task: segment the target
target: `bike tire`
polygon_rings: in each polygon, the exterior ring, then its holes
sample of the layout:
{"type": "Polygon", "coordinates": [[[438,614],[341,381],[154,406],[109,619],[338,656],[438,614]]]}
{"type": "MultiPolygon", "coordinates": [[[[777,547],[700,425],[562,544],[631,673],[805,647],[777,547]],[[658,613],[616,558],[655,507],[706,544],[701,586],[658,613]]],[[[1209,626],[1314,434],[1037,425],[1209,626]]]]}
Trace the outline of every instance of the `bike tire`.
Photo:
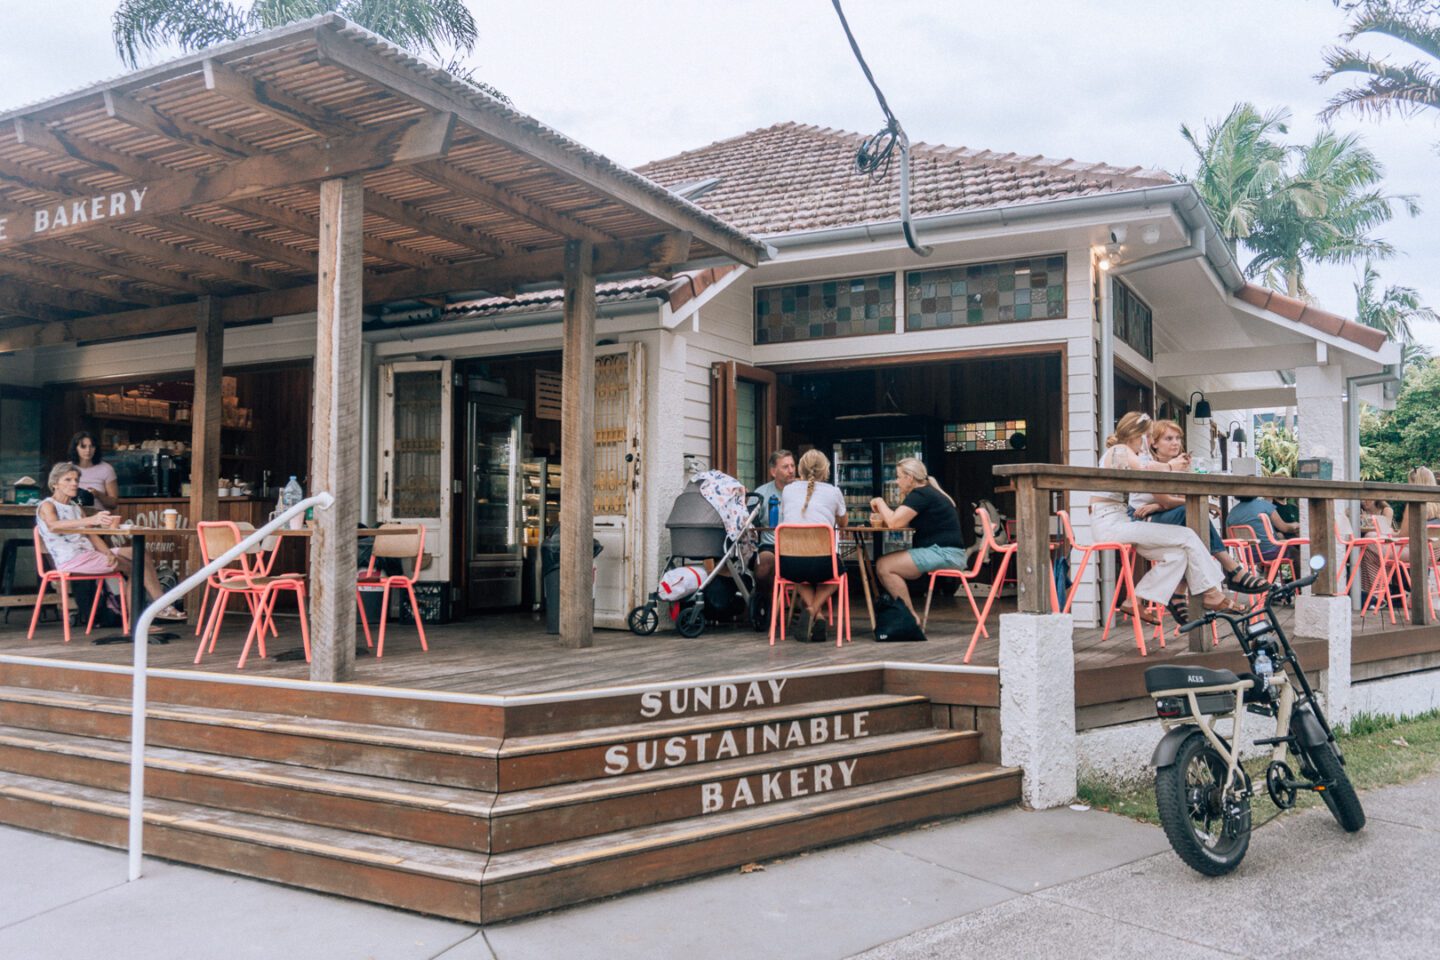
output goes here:
{"type": "Polygon", "coordinates": [[[1318,779],[1331,781],[1332,785],[1319,793],[1326,805],[1339,824],[1346,832],[1355,833],[1366,825],[1366,816],[1360,801],[1340,759],[1334,744],[1327,742],[1307,750],[1307,754],[1318,779]]]}
{"type": "Polygon", "coordinates": [[[1243,827],[1230,836],[1225,834],[1223,814],[1217,809],[1219,786],[1224,783],[1226,762],[1198,729],[1182,743],[1172,764],[1157,769],[1155,777],[1156,798],[1159,815],[1168,840],[1180,859],[1197,872],[1209,876],[1225,875],[1237,868],[1247,852],[1250,836],[1248,800],[1243,817],[1243,827]]]}

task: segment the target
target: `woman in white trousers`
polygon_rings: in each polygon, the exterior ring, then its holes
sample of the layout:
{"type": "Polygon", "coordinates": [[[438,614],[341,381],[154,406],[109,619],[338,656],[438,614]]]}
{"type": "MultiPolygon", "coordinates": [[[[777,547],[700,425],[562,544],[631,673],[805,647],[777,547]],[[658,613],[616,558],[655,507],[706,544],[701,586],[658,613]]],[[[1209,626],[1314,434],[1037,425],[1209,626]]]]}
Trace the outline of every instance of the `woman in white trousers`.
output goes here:
{"type": "MultiPolygon", "coordinates": [[[[1165,605],[1179,622],[1187,619],[1184,595],[1175,595],[1183,578],[1190,593],[1201,594],[1205,609],[1242,612],[1244,607],[1235,603],[1220,587],[1224,579],[1222,568],[1190,528],[1135,521],[1129,518],[1125,495],[1117,493],[1092,494],[1091,507],[1092,530],[1095,541],[1130,543],[1152,566],[1134,588],[1140,600],[1165,605]]],[[[1142,464],[1140,453],[1151,426],[1151,418],[1146,414],[1131,411],[1121,418],[1114,434],[1106,439],[1107,449],[1100,462],[1100,467],[1114,469],[1168,469],[1167,464],[1142,464]]]]}

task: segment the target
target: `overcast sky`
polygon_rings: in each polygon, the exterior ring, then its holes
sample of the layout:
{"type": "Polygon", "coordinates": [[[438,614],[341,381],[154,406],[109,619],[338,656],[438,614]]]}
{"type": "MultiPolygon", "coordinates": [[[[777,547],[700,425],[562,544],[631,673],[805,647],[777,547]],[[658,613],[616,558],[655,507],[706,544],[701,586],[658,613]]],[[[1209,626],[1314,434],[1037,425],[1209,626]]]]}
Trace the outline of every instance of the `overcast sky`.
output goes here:
{"type": "MultiPolygon", "coordinates": [[[[1315,115],[1329,94],[1313,81],[1323,48],[1335,42],[1345,18],[1328,0],[1212,0],[1208,4],[1055,0],[1010,0],[1004,4],[907,0],[845,0],[846,13],[886,97],[913,140],[1191,172],[1195,164],[1178,131],[1182,122],[1198,129],[1240,100],[1291,110],[1293,140],[1309,139],[1319,127],[1315,115]]],[[[467,0],[480,25],[481,43],[473,58],[478,76],[507,93],[519,108],[619,162],[634,165],[787,119],[867,133],[881,127],[881,114],[850,52],[828,0],[685,0],[609,2],[605,0],[467,0]]],[[[0,0],[0,108],[19,106],[122,73],[108,31],[115,0],[0,0]]],[[[1360,131],[1387,169],[1390,192],[1416,195],[1424,212],[1414,220],[1402,215],[1382,232],[1404,255],[1380,266],[1383,281],[1416,286],[1431,305],[1440,306],[1440,187],[1434,183],[1440,127],[1430,118],[1373,122],[1345,118],[1336,126],[1360,131]]],[[[1321,306],[1352,315],[1354,268],[1313,269],[1310,284],[1321,306]]],[[[1440,324],[1421,335],[1440,349],[1440,324]]],[[[1402,49],[1371,41],[1375,50],[1402,49]]]]}

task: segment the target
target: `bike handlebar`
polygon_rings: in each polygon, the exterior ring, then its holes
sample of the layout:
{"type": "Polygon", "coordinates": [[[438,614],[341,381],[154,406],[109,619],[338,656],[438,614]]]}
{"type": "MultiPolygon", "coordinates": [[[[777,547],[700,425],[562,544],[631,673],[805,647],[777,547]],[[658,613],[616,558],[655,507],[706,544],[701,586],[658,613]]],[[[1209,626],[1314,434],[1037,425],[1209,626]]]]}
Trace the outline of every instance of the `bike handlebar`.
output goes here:
{"type": "MultiPolygon", "coordinates": [[[[1294,580],[1287,584],[1275,584],[1265,595],[1267,608],[1276,600],[1291,596],[1314,583],[1322,571],[1316,570],[1306,577],[1294,580]]],[[[1178,629],[1182,633],[1187,633],[1221,618],[1232,623],[1250,619],[1255,613],[1248,613],[1242,616],[1233,616],[1216,611],[1206,612],[1202,618],[1179,625],[1178,629]]]]}

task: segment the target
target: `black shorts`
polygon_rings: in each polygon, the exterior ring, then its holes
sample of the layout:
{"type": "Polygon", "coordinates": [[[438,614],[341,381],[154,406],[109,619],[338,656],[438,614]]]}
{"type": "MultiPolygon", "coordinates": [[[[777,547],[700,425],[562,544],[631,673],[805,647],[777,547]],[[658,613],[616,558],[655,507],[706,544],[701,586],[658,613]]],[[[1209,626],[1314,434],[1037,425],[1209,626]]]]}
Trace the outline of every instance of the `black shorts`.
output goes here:
{"type": "Polygon", "coordinates": [[[782,557],[780,561],[780,574],[783,579],[803,583],[818,583],[832,579],[836,567],[834,558],[822,556],[815,557],[782,557]]]}

